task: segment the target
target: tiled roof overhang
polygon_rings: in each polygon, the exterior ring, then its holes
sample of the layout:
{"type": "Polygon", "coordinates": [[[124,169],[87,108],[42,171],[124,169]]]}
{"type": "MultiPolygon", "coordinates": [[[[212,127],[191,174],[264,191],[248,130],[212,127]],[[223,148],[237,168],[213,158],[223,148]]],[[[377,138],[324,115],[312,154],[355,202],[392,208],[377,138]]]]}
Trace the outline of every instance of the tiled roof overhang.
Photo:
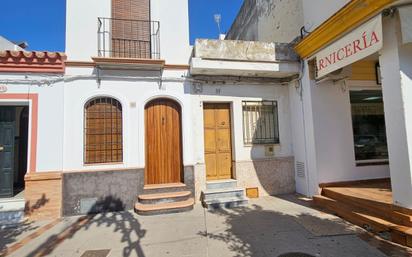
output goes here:
{"type": "Polygon", "coordinates": [[[14,72],[18,73],[22,72],[37,73],[65,73],[65,61],[67,58],[64,53],[54,52],[25,51],[12,51],[8,50],[6,51],[0,51],[0,72],[14,72]]]}

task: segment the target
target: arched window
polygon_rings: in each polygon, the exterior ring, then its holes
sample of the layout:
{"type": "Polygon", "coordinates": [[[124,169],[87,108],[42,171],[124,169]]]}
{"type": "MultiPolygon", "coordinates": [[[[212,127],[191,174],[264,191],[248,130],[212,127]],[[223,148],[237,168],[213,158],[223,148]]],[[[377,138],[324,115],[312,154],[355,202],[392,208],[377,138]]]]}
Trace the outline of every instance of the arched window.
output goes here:
{"type": "Polygon", "coordinates": [[[84,111],[84,162],[87,164],[104,163],[123,162],[122,123],[122,106],[118,100],[108,97],[99,97],[91,100],[86,103],[84,111]]]}

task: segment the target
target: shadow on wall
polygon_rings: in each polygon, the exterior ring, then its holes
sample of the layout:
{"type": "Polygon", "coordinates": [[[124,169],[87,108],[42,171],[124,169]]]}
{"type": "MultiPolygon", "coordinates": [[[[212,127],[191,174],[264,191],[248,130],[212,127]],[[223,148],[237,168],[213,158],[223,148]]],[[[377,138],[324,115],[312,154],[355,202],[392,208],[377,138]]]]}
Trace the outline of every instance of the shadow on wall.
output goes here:
{"type": "MultiPolygon", "coordinates": [[[[72,238],[79,232],[86,232],[95,228],[96,227],[113,227],[113,233],[121,233],[121,242],[125,242],[127,244],[123,249],[122,257],[135,256],[143,257],[145,256],[140,245],[140,240],[145,236],[146,232],[145,230],[141,229],[141,225],[133,214],[129,212],[112,212],[110,211],[126,209],[122,201],[112,196],[109,196],[98,200],[96,204],[90,208],[89,215],[81,217],[75,222],[62,231],[51,236],[42,244],[40,245],[26,257],[30,257],[50,255],[64,240],[72,238]],[[97,212],[102,212],[98,214],[94,214],[97,212]]],[[[110,249],[110,243],[108,243],[106,248],[110,249]]]]}
{"type": "Polygon", "coordinates": [[[32,215],[35,211],[46,205],[50,200],[48,198],[47,199],[45,194],[42,194],[41,198],[40,198],[33,204],[32,205],[30,201],[26,201],[25,204],[25,215],[28,216],[32,215]]]}

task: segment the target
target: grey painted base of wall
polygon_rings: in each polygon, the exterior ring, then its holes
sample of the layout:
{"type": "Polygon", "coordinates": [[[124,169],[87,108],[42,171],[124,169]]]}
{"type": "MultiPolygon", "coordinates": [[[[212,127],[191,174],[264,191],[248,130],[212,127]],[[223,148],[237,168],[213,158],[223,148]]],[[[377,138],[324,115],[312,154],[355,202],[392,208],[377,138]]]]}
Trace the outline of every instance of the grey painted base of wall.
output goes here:
{"type": "MultiPolygon", "coordinates": [[[[138,195],[145,193],[144,186],[144,178],[145,174],[144,169],[129,169],[127,170],[120,170],[73,172],[63,173],[62,184],[63,182],[63,203],[62,212],[63,216],[69,216],[105,212],[129,210],[133,209],[138,195]]],[[[184,181],[187,190],[190,190],[194,195],[194,170],[193,166],[186,166],[184,169],[184,181]]]]}
{"type": "Polygon", "coordinates": [[[108,211],[119,211],[132,209],[136,200],[138,194],[143,193],[144,179],[144,169],[130,169],[132,170],[110,171],[97,171],[77,172],[63,173],[63,216],[67,216],[108,211]]]}

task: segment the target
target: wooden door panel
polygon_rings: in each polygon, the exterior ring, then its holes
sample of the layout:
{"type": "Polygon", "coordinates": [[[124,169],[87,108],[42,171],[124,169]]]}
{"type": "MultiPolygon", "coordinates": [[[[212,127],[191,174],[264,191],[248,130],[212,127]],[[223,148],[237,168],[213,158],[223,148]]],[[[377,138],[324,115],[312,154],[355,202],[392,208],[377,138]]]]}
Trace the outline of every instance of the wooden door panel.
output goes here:
{"type": "Polygon", "coordinates": [[[232,167],[231,153],[219,153],[217,156],[218,177],[220,179],[230,179],[231,177],[231,165],[232,167]]]}
{"type": "Polygon", "coordinates": [[[213,105],[206,105],[205,103],[204,110],[204,127],[206,128],[210,128],[214,129],[215,127],[215,110],[213,105]]]}
{"type": "Polygon", "coordinates": [[[230,124],[230,109],[229,109],[227,104],[217,104],[216,107],[215,111],[216,115],[215,121],[218,128],[227,128],[230,124]]]}
{"type": "Polygon", "coordinates": [[[146,125],[146,155],[145,184],[155,184],[176,183],[181,182],[183,165],[182,158],[181,131],[181,117],[180,106],[172,100],[164,99],[157,99],[146,105],[145,115],[146,125]]]}
{"type": "Polygon", "coordinates": [[[204,131],[205,135],[205,139],[204,144],[206,154],[207,153],[215,153],[216,151],[216,143],[215,139],[216,137],[215,135],[216,133],[214,129],[205,129],[204,131]]]}
{"type": "Polygon", "coordinates": [[[216,154],[214,153],[206,153],[205,156],[205,161],[207,164],[207,179],[210,180],[217,179],[218,177],[218,175],[216,167],[217,167],[216,154]]]}
{"type": "Polygon", "coordinates": [[[204,140],[205,154],[206,172],[207,180],[227,179],[231,178],[232,166],[231,134],[230,105],[228,104],[214,104],[204,103],[204,140]]]}
{"type": "Polygon", "coordinates": [[[217,129],[217,141],[216,139],[217,147],[217,151],[222,152],[232,151],[231,150],[231,143],[230,130],[228,129],[217,129]]]}
{"type": "Polygon", "coordinates": [[[14,168],[14,153],[15,129],[15,107],[0,107],[0,146],[3,148],[0,152],[0,197],[11,197],[13,194],[14,168]]]}

